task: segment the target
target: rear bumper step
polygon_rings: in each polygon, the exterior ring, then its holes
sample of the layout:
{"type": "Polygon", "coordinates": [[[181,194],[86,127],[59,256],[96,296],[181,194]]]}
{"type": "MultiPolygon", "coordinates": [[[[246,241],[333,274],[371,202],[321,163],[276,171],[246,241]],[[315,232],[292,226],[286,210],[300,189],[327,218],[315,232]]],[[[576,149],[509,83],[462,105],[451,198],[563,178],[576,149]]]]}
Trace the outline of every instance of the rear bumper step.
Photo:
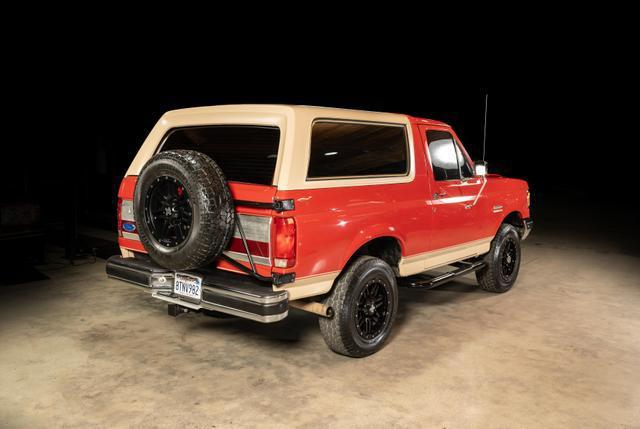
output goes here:
{"type": "Polygon", "coordinates": [[[159,266],[149,259],[137,258],[126,258],[119,256],[113,256],[107,261],[106,270],[107,276],[137,285],[151,293],[153,297],[164,301],[194,310],[211,310],[233,315],[265,323],[276,322],[285,318],[288,314],[288,293],[284,291],[273,291],[271,284],[259,281],[251,277],[215,269],[187,270],[182,272],[202,277],[202,300],[197,302],[175,295],[173,291],[174,271],[168,270],[159,266]]]}

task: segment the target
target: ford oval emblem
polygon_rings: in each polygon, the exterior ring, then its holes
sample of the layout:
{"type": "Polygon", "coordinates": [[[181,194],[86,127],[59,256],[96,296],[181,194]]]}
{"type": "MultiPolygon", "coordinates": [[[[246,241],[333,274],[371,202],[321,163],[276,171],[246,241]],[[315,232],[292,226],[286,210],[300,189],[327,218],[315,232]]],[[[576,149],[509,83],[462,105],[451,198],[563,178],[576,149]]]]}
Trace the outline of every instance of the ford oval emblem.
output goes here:
{"type": "Polygon", "coordinates": [[[127,232],[134,232],[136,229],[136,225],[133,223],[123,223],[122,226],[123,230],[127,232]]]}

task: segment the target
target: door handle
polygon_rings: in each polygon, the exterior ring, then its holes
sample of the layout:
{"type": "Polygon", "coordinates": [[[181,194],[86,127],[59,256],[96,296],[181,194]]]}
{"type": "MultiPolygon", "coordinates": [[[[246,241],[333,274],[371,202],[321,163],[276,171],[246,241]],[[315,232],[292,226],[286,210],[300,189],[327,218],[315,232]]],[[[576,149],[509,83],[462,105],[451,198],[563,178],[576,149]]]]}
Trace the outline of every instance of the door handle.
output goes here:
{"type": "Polygon", "coordinates": [[[433,199],[437,199],[445,197],[448,195],[446,191],[442,190],[433,194],[433,199]]]}

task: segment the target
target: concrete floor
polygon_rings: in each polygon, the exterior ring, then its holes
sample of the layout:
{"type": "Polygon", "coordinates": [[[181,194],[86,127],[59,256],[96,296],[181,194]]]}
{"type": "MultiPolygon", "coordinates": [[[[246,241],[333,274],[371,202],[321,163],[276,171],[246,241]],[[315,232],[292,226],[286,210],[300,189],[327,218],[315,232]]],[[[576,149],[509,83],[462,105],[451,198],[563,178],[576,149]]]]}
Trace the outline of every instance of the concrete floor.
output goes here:
{"type": "Polygon", "coordinates": [[[314,316],[293,310],[289,318],[273,326],[235,319],[215,319],[193,314],[173,318],[166,315],[166,306],[134,288],[104,277],[104,262],[46,272],[52,279],[13,286],[0,286],[0,428],[66,427],[70,428],[155,427],[303,427],[552,428],[557,427],[640,428],[640,257],[609,244],[594,244],[589,239],[536,233],[524,244],[524,262],[516,288],[501,296],[477,290],[473,276],[432,291],[401,290],[399,315],[392,339],[380,353],[365,359],[350,359],[330,352],[324,344],[314,316]]]}

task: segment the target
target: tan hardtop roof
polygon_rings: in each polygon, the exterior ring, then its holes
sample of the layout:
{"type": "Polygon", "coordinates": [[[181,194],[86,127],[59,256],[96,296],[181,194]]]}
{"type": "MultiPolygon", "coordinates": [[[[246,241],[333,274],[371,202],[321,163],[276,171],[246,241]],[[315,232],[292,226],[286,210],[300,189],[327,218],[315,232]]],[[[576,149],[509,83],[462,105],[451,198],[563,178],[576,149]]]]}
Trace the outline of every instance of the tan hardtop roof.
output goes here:
{"type": "Polygon", "coordinates": [[[317,119],[327,119],[372,122],[403,125],[409,129],[411,123],[415,123],[416,119],[404,114],[376,112],[348,109],[295,105],[267,104],[240,104],[197,107],[168,111],[158,121],[147,137],[127,171],[126,175],[138,175],[143,166],[156,151],[163,138],[172,128],[218,124],[247,124],[259,126],[278,126],[282,131],[273,184],[281,190],[302,189],[398,183],[413,181],[415,160],[414,156],[413,133],[409,131],[407,135],[408,142],[410,169],[407,175],[396,177],[345,178],[340,180],[306,180],[307,168],[310,153],[308,144],[313,122],[317,119]]]}
{"type": "Polygon", "coordinates": [[[226,112],[246,113],[251,112],[256,113],[260,112],[264,113],[269,112],[285,114],[290,113],[294,115],[297,113],[303,113],[317,117],[336,118],[348,118],[355,114],[359,116],[366,115],[370,115],[370,120],[375,121],[381,121],[385,118],[394,122],[398,120],[402,121],[408,118],[414,123],[444,126],[451,127],[442,121],[427,118],[415,117],[406,114],[381,112],[365,110],[305,105],[281,104],[227,104],[221,105],[204,106],[172,110],[167,112],[162,116],[165,118],[178,118],[193,115],[212,114],[226,112]]]}
{"type": "Polygon", "coordinates": [[[400,114],[353,109],[300,105],[278,104],[228,104],[226,105],[219,105],[195,107],[172,110],[167,112],[162,116],[168,118],[174,118],[196,114],[200,115],[209,113],[234,112],[240,113],[253,112],[270,112],[285,114],[291,114],[302,113],[319,117],[349,117],[355,114],[359,116],[366,115],[370,115],[373,120],[379,120],[384,117],[389,118],[395,117],[395,121],[402,121],[406,119],[407,115],[400,114]]]}

